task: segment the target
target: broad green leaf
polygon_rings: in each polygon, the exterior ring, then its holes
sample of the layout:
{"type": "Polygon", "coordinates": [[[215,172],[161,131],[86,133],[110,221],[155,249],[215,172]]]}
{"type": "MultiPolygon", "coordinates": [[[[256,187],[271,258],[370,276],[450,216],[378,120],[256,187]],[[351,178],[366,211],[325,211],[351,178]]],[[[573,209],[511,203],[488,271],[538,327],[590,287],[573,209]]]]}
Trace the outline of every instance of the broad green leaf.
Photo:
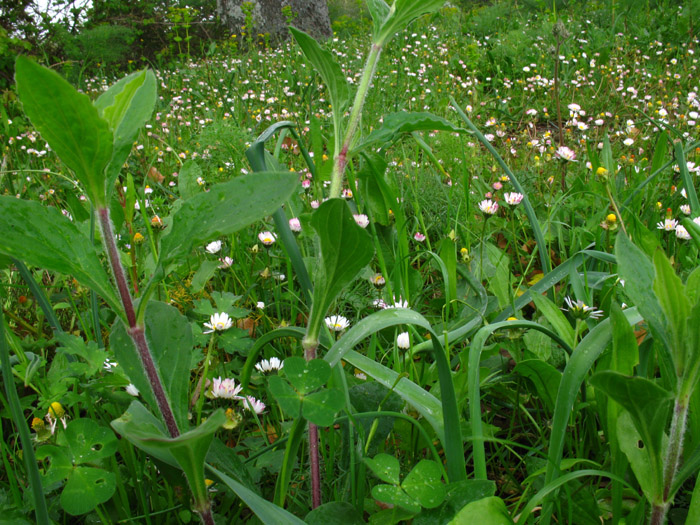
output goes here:
{"type": "Polygon", "coordinates": [[[330,96],[335,129],[335,133],[341,134],[341,125],[343,114],[350,100],[350,92],[345,75],[331,53],[320,46],[313,37],[298,29],[290,27],[290,32],[298,44],[307,60],[312,64],[323,80],[330,96]]]}
{"type": "MultiPolygon", "coordinates": [[[[662,475],[663,439],[671,401],[674,395],[650,380],[640,377],[625,376],[616,372],[608,371],[603,371],[595,374],[591,377],[590,382],[595,388],[601,390],[622,406],[630,415],[637,431],[641,437],[651,464],[652,472],[659,481],[662,475]]],[[[624,438],[618,432],[618,438],[621,448],[624,438]]]]}
{"type": "Polygon", "coordinates": [[[104,170],[112,157],[113,147],[113,136],[107,122],[101,118],[87,95],[78,93],[70,84],[56,73],[35,63],[27,57],[19,56],[17,60],[15,77],[17,85],[17,92],[25,112],[34,126],[51,148],[75,174],[96,207],[104,207],[106,202],[106,187],[104,170]]]}
{"type": "Polygon", "coordinates": [[[686,295],[691,304],[694,305],[700,300],[700,265],[691,272],[686,281],[685,285],[686,291],[686,295]]]}
{"type": "Polygon", "coordinates": [[[444,504],[435,509],[424,509],[413,521],[413,525],[433,525],[436,523],[447,523],[465,506],[470,502],[479,500],[494,495],[496,487],[494,481],[470,479],[448,484],[446,488],[446,498],[444,504]]]}
{"type": "Polygon", "coordinates": [[[208,192],[199,194],[185,201],[179,210],[174,214],[172,227],[167,231],[161,242],[161,253],[158,265],[164,269],[181,257],[189,255],[193,248],[213,238],[228,235],[275,211],[292,193],[298,183],[297,175],[290,173],[254,173],[235,178],[231,181],[212,186],[208,192]]]}
{"type": "Polygon", "coordinates": [[[613,350],[610,366],[610,370],[627,375],[633,375],[634,368],[639,362],[639,350],[633,327],[629,323],[619,305],[615,302],[613,302],[610,309],[610,316],[612,324],[613,350]]]}
{"type": "Polygon", "coordinates": [[[561,309],[545,296],[537,294],[533,294],[532,298],[538,311],[543,314],[562,339],[564,339],[571,347],[575,346],[574,337],[574,332],[573,328],[561,309]]]}
{"type": "Polygon", "coordinates": [[[519,362],[512,371],[518,374],[529,379],[534,385],[540,399],[544,402],[548,409],[553,409],[561,380],[562,373],[547,362],[536,359],[529,359],[519,362]]]}
{"type": "Polygon", "coordinates": [[[360,185],[359,187],[364,199],[369,214],[374,221],[385,226],[389,226],[391,219],[389,212],[396,201],[396,195],[387,182],[385,178],[385,173],[388,166],[386,160],[381,156],[373,153],[363,154],[363,161],[362,166],[357,175],[360,185]]]}
{"type": "Polygon", "coordinates": [[[315,276],[313,303],[309,323],[309,332],[317,337],[324,318],[331,304],[346,285],[353,281],[358,274],[370,261],[374,252],[372,239],[368,232],[357,225],[347,204],[343,199],[330,199],[322,204],[312,215],[312,225],[319,235],[321,251],[321,262],[315,276]]]}
{"type": "Polygon", "coordinates": [[[212,414],[199,426],[174,438],[165,435],[163,427],[138,401],[134,401],[123,415],[112,422],[112,427],[119,433],[136,446],[171,465],[175,464],[184,472],[190,486],[196,505],[202,505],[208,501],[207,488],[204,481],[204,471],[205,459],[212,440],[216,431],[227,421],[223,410],[219,409],[212,414]]]}
{"type": "Polygon", "coordinates": [[[675,159],[680,171],[682,181],[685,188],[688,200],[691,208],[692,216],[698,216],[700,213],[700,205],[692,176],[690,174],[686,162],[685,154],[682,141],[674,142],[674,147],[675,159]]]}
{"type": "Polygon", "coordinates": [[[672,345],[671,349],[677,376],[682,376],[686,363],[685,349],[686,339],[686,319],[689,314],[691,305],[685,294],[685,288],[680,279],[675,273],[669,261],[661,250],[657,250],[653,259],[656,276],[653,285],[653,290],[665,315],[669,338],[672,345]]]}
{"type": "Polygon", "coordinates": [[[361,525],[366,524],[362,516],[351,503],[337,501],[339,502],[331,502],[321,505],[310,512],[305,516],[304,520],[307,525],[361,525]]]}
{"type": "Polygon", "coordinates": [[[424,459],[418,462],[400,485],[408,495],[413,498],[424,508],[434,508],[440,505],[444,501],[446,494],[445,486],[442,482],[442,473],[440,467],[436,462],[424,459]]]}
{"type": "Polygon", "coordinates": [[[681,388],[684,390],[689,386],[688,390],[692,397],[692,393],[697,386],[698,375],[700,374],[700,302],[697,302],[691,310],[687,320],[687,336],[685,341],[683,350],[686,357],[686,367],[683,371],[683,380],[684,384],[681,388]]]}
{"type": "Polygon", "coordinates": [[[449,121],[443,118],[427,112],[400,112],[391,114],[384,116],[382,126],[369,134],[364,141],[353,150],[355,153],[361,151],[378,144],[382,145],[387,145],[397,139],[399,135],[416,131],[442,131],[462,133],[467,131],[463,128],[456,126],[449,121]]]}
{"type": "Polygon", "coordinates": [[[299,395],[289,383],[281,377],[277,376],[270,376],[267,381],[267,385],[270,393],[279,404],[283,411],[288,415],[295,418],[300,416],[301,399],[299,395]]]}
{"type": "Polygon", "coordinates": [[[220,261],[205,260],[191,279],[191,293],[194,294],[201,292],[207,283],[214,275],[220,264],[220,261]]]}
{"type": "Polygon", "coordinates": [[[335,415],[345,406],[345,399],[343,394],[340,390],[334,389],[325,389],[316,392],[305,397],[302,404],[302,412],[305,419],[319,426],[324,427],[330,426],[334,423],[335,415]]]}
{"type": "Polygon", "coordinates": [[[372,458],[365,458],[364,461],[373,473],[381,480],[394,485],[399,485],[400,467],[398,459],[386,453],[381,453],[372,458]]]}
{"type": "Polygon", "coordinates": [[[102,469],[82,466],[75,468],[68,479],[60,497],[61,507],[69,514],[75,516],[85,514],[93,510],[96,506],[109,500],[116,490],[116,478],[114,474],[102,469]]]}
{"type": "Polygon", "coordinates": [[[449,522],[449,525],[470,525],[476,523],[480,525],[513,525],[514,521],[510,516],[502,499],[498,497],[492,496],[468,504],[457,513],[453,520],[449,522]]]}
{"type": "Polygon", "coordinates": [[[0,251],[34,266],[72,276],[81,283],[91,288],[106,301],[116,311],[121,311],[121,304],[99,259],[94,246],[84,234],[67,218],[62,215],[56,208],[44,206],[36,202],[17,199],[9,196],[0,196],[0,229],[3,233],[0,239],[0,251]]]}
{"type": "Polygon", "coordinates": [[[285,359],[283,368],[284,374],[289,380],[292,385],[300,394],[304,395],[314,391],[323,386],[329,380],[331,373],[331,368],[329,364],[322,359],[314,359],[307,362],[304,358],[295,356],[285,359]]]}
{"type": "Polygon", "coordinates": [[[218,478],[236,494],[256,515],[263,523],[269,524],[304,525],[304,522],[297,518],[297,517],[271,502],[266,500],[231,477],[207,464],[206,466],[208,471],[218,478]]]}
{"type": "MultiPolygon", "coordinates": [[[[145,323],[146,337],[149,343],[153,358],[172,408],[180,431],[185,431],[189,426],[187,415],[189,409],[188,394],[191,354],[193,346],[193,338],[189,322],[175,307],[160,302],[152,301],[146,306],[145,323]]],[[[128,378],[138,389],[143,397],[155,411],[158,406],[136,348],[122,321],[118,320],[113,326],[110,341],[116,357],[128,378]]]]}
{"type": "Polygon", "coordinates": [[[386,18],[390,11],[389,5],[383,0],[367,0],[366,5],[369,11],[373,21],[373,37],[377,37],[386,18]]]}
{"type": "Polygon", "coordinates": [[[178,188],[181,197],[186,200],[202,192],[202,188],[197,181],[203,175],[200,167],[195,160],[189,159],[181,168],[178,175],[178,188]]]}
{"type": "Polygon", "coordinates": [[[626,410],[622,410],[618,417],[616,424],[616,431],[620,448],[627,458],[645,496],[651,502],[660,489],[660,477],[655,475],[653,471],[653,466],[649,456],[649,450],[644,444],[641,436],[637,430],[630,414],[626,410]]]}
{"type": "Polygon", "coordinates": [[[443,6],[445,0],[395,0],[392,5],[388,14],[373,40],[377,45],[383,45],[389,40],[398,32],[404,29],[415,19],[423,15],[435,12],[443,6]]]}
{"type": "Polygon", "coordinates": [[[373,486],[371,493],[374,498],[384,503],[399,506],[413,513],[416,513],[420,511],[420,506],[415,499],[411,497],[398,486],[382,484],[373,486]]]}
{"type": "Polygon", "coordinates": [[[670,349],[670,341],[664,313],[654,292],[653,284],[655,277],[655,271],[654,267],[645,254],[624,235],[617,235],[615,247],[615,253],[618,263],[619,276],[625,281],[624,292],[634,303],[640,313],[651,327],[653,335],[658,338],[665,348],[670,349]]]}
{"type": "Polygon", "coordinates": [[[57,348],[57,352],[63,353],[69,355],[79,356],[87,365],[85,368],[85,373],[89,378],[104,368],[103,367],[108,354],[104,348],[99,348],[95,341],[86,342],[80,337],[63,332],[56,334],[56,338],[60,343],[62,347],[57,348]]]}
{"type": "Polygon", "coordinates": [[[103,117],[109,123],[114,135],[113,152],[112,157],[106,171],[107,187],[107,193],[111,192],[124,163],[129,155],[140,130],[152,115],[157,96],[157,82],[154,73],[148,69],[132,74],[120,80],[98,98],[95,102],[103,117]]]}

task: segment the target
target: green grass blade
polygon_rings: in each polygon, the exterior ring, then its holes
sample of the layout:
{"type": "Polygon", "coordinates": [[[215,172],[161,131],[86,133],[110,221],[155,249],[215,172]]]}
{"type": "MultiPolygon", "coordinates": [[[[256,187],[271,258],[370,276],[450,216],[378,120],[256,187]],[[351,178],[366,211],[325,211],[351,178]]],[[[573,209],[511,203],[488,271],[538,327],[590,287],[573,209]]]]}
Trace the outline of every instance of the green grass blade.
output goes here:
{"type": "Polygon", "coordinates": [[[678,165],[683,182],[691,208],[692,214],[691,216],[698,216],[700,213],[700,205],[694,183],[688,170],[684,149],[681,142],[674,143],[675,160],[678,165]]]}
{"type": "Polygon", "coordinates": [[[292,514],[280,507],[264,499],[237,481],[211,466],[205,465],[208,471],[218,478],[236,494],[256,515],[262,522],[267,524],[274,523],[283,523],[293,525],[303,525],[304,522],[292,514]]]}
{"type": "MultiPolygon", "coordinates": [[[[437,366],[442,400],[442,406],[439,415],[429,413],[431,424],[439,435],[438,427],[442,430],[442,440],[447,459],[450,482],[466,479],[466,472],[457,404],[451,370],[439,336],[433,331],[429,322],[417,312],[406,309],[388,309],[376,313],[362,320],[349,330],[331,349],[324,358],[334,367],[342,358],[370,375],[390,389],[395,385],[398,375],[394,372],[370,360],[374,364],[368,367],[368,363],[360,358],[363,366],[351,362],[348,357],[351,351],[361,340],[386,327],[401,324],[411,324],[419,326],[431,332],[434,358],[437,366]],[[364,366],[372,370],[365,370],[364,366]]],[[[431,395],[403,377],[394,390],[421,412],[424,395],[431,395]],[[405,381],[413,386],[401,390],[397,387],[405,381]],[[416,388],[423,393],[418,394],[416,388]]]]}
{"type": "MultiPolygon", "coordinates": [[[[565,368],[557,397],[552,425],[550,440],[547,473],[545,482],[549,483],[558,477],[567,430],[567,426],[577,395],[586,375],[593,365],[595,361],[606,348],[612,337],[612,329],[610,319],[606,319],[593,328],[578,345],[572,354],[565,368]]],[[[633,325],[642,321],[642,317],[638,314],[636,308],[630,308],[623,311],[629,323],[633,325]]]]}
{"type": "Polygon", "coordinates": [[[17,268],[26,284],[27,284],[32,294],[39,305],[47,320],[55,334],[62,333],[63,331],[53,309],[44,292],[35,280],[26,265],[18,259],[12,258],[13,263],[17,268]]]}
{"type": "Polygon", "coordinates": [[[5,330],[6,330],[4,316],[0,309],[0,362],[2,366],[2,374],[12,419],[17,427],[20,438],[25,466],[34,503],[36,522],[41,525],[49,525],[50,521],[37,464],[32,441],[26,421],[15,386],[11,365],[5,330]]]}
{"type": "Polygon", "coordinates": [[[520,518],[517,523],[527,524],[529,518],[536,506],[542,502],[547,496],[559,488],[572,480],[584,477],[606,477],[612,480],[620,482],[624,484],[628,487],[634,490],[630,484],[622,478],[605,471],[596,469],[584,469],[568,473],[556,479],[549,482],[532,497],[527,504],[519,514],[520,518]]]}
{"type": "Polygon", "coordinates": [[[547,335],[563,347],[569,353],[573,352],[569,344],[556,333],[541,325],[530,321],[505,321],[491,324],[480,329],[474,338],[469,350],[468,385],[468,391],[472,437],[474,444],[474,474],[476,479],[487,479],[485,448],[481,415],[479,367],[482,349],[489,336],[499,329],[506,328],[510,329],[521,328],[527,328],[537,330],[547,335]]]}

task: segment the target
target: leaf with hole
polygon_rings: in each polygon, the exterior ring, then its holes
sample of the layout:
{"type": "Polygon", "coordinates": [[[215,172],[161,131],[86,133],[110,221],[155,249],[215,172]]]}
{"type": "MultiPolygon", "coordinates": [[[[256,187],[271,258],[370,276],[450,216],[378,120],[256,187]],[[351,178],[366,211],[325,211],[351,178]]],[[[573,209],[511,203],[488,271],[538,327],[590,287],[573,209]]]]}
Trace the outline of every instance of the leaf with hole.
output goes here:
{"type": "Polygon", "coordinates": [[[40,447],[37,451],[37,460],[50,458],[50,468],[42,478],[45,490],[53,490],[62,480],[66,480],[60,499],[61,506],[67,513],[75,516],[85,514],[91,511],[98,505],[105,502],[111,498],[116,488],[115,475],[94,465],[100,465],[102,460],[114,455],[117,448],[117,439],[110,429],[99,425],[89,419],[77,419],[69,423],[64,433],[60,435],[60,446],[50,445],[40,447]]]}

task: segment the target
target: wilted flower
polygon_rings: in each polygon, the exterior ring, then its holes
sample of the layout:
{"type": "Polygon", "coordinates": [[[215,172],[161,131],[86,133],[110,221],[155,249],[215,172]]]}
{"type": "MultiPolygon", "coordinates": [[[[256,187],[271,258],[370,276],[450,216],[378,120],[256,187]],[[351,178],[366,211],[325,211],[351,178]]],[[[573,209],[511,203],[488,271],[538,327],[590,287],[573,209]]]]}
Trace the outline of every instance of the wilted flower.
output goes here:
{"type": "Polygon", "coordinates": [[[230,268],[234,261],[231,257],[226,256],[226,257],[218,259],[222,263],[217,267],[220,269],[225,269],[230,268]]]}
{"type": "Polygon", "coordinates": [[[273,233],[269,231],[263,231],[258,234],[258,238],[265,246],[269,246],[273,244],[276,240],[276,235],[273,233]]]}
{"type": "Polygon", "coordinates": [[[510,205],[517,206],[515,205],[521,204],[520,203],[524,197],[524,195],[520,193],[514,192],[510,193],[505,193],[504,196],[505,201],[510,205]]]}
{"type": "Polygon", "coordinates": [[[211,394],[213,398],[236,399],[240,399],[239,393],[242,391],[242,385],[236,384],[234,378],[228,378],[221,380],[223,378],[219,377],[212,380],[211,394]]]}
{"type": "Polygon", "coordinates": [[[299,219],[297,218],[293,218],[289,220],[289,226],[292,232],[300,232],[302,229],[301,223],[299,219]]]}
{"type": "Polygon", "coordinates": [[[339,332],[345,330],[350,324],[346,317],[336,315],[325,318],[325,322],[328,328],[333,331],[339,332]]]}
{"type": "Polygon", "coordinates": [[[491,215],[495,214],[498,210],[499,206],[498,203],[494,202],[490,199],[486,199],[482,201],[478,204],[481,211],[486,214],[491,215]]]}
{"type": "Polygon", "coordinates": [[[596,319],[600,318],[604,312],[596,309],[594,307],[586,305],[583,301],[579,300],[573,301],[568,295],[565,299],[568,308],[562,308],[562,310],[567,311],[576,319],[585,319],[589,318],[596,319]]]}
{"type": "Polygon", "coordinates": [[[675,229],[676,237],[683,240],[690,240],[691,238],[690,234],[689,233],[686,228],[682,225],[678,224],[675,229]]]}
{"type": "Polygon", "coordinates": [[[252,411],[259,415],[265,411],[266,407],[265,403],[251,396],[245,396],[242,400],[243,407],[247,410],[252,411]]]}
{"type": "Polygon", "coordinates": [[[408,349],[410,346],[410,342],[409,333],[407,332],[401,332],[397,337],[396,343],[399,348],[404,349],[408,349]]]}
{"type": "Polygon", "coordinates": [[[222,241],[218,240],[210,243],[205,248],[208,253],[213,254],[217,253],[221,250],[222,246],[222,241]]]}
{"type": "Polygon", "coordinates": [[[231,327],[233,323],[229,316],[224,312],[216,313],[211,316],[209,323],[204,323],[204,326],[210,330],[208,330],[203,332],[203,334],[211,333],[217,331],[223,331],[227,330],[231,327]]]}
{"type": "Polygon", "coordinates": [[[355,221],[360,227],[365,228],[369,225],[369,220],[367,215],[363,214],[353,214],[355,221]]]}
{"type": "Polygon", "coordinates": [[[264,359],[255,365],[255,367],[259,372],[263,373],[281,369],[283,365],[282,361],[278,357],[273,357],[268,360],[264,359]]]}
{"type": "Polygon", "coordinates": [[[376,286],[383,286],[385,283],[385,278],[380,274],[378,273],[374,275],[372,279],[372,283],[376,286]]]}
{"type": "Polygon", "coordinates": [[[68,416],[61,404],[58,402],[53,402],[49,407],[48,411],[45,417],[49,424],[50,428],[51,434],[54,434],[57,422],[60,420],[62,424],[64,429],[67,427],[67,420],[68,416]]]}
{"type": "Polygon", "coordinates": [[[136,386],[130,383],[125,388],[126,392],[130,395],[136,397],[140,396],[139,395],[139,391],[136,386]]]}

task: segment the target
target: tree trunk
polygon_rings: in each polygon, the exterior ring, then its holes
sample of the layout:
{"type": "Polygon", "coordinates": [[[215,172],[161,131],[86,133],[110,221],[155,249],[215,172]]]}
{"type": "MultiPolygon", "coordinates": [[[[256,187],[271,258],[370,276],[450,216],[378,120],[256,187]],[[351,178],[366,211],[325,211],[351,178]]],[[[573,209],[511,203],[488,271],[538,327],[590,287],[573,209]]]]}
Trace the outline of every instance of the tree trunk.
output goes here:
{"type": "Polygon", "coordinates": [[[246,23],[246,18],[252,18],[253,29],[245,28],[245,32],[254,36],[267,34],[273,40],[282,40],[288,37],[288,26],[292,25],[310,34],[318,39],[326,39],[332,35],[326,0],[217,0],[217,11],[223,23],[234,33],[241,34],[246,23]]]}

